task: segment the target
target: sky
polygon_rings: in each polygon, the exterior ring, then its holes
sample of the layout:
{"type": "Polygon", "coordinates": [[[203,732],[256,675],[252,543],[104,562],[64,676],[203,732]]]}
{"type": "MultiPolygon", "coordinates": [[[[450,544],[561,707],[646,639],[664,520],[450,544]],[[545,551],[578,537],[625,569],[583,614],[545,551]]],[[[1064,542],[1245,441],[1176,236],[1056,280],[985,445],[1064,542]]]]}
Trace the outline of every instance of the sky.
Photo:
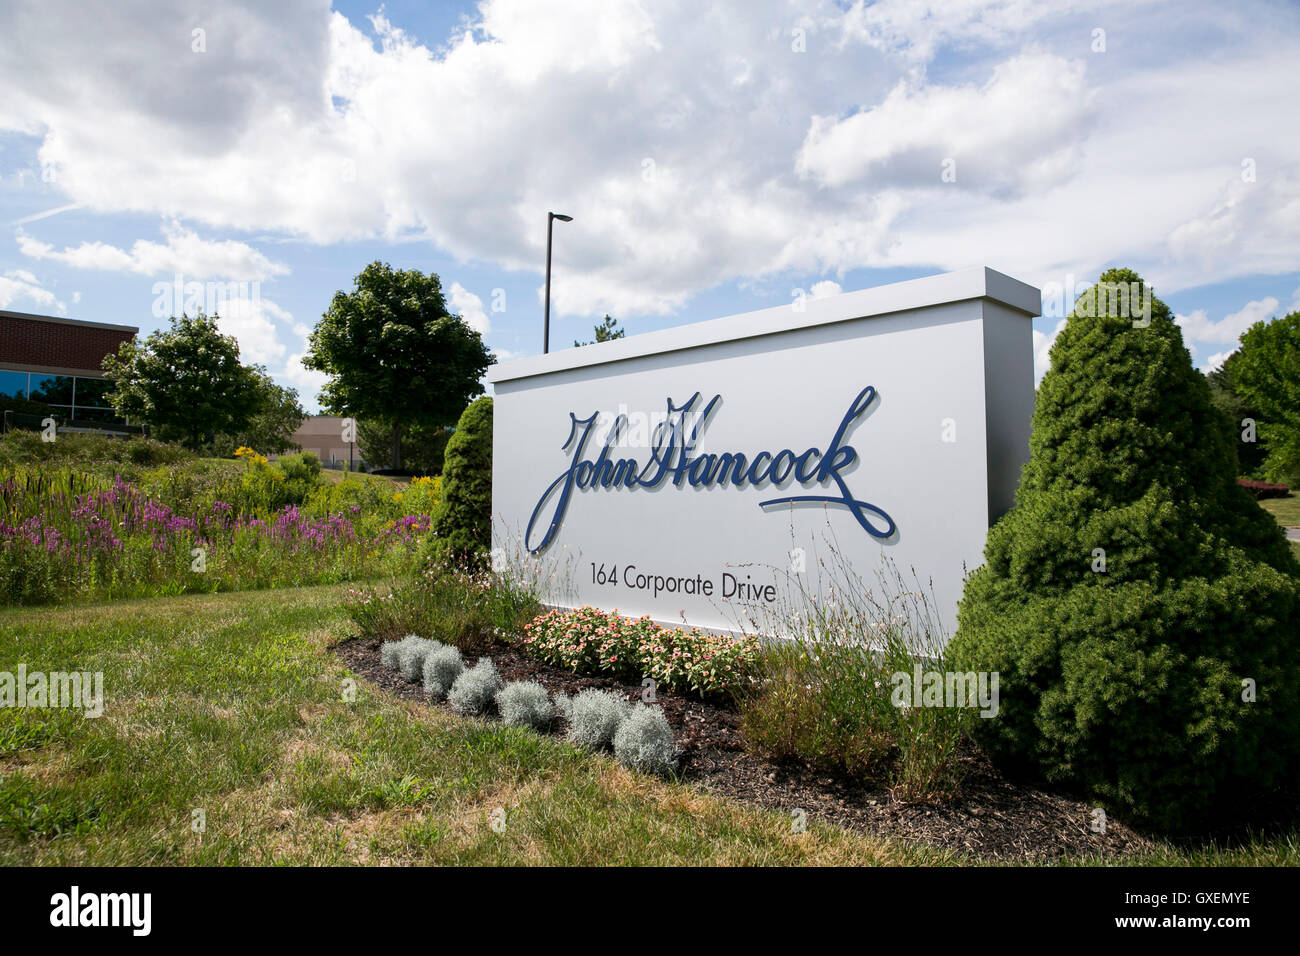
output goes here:
{"type": "Polygon", "coordinates": [[[1198,368],[1217,366],[1251,323],[1300,309],[1300,5],[1289,3],[1030,2],[1015,0],[805,2],[665,0],[484,0],[478,3],[138,0],[109,5],[64,0],[6,0],[0,7],[0,308],[159,329],[189,302],[220,306],[220,327],[239,340],[243,361],[261,363],[315,412],[323,376],[302,366],[308,335],[333,297],[373,260],[439,274],[451,308],[481,332],[500,362],[540,353],[547,211],[575,217],[554,227],[552,350],[586,338],[607,312],[631,334],[985,264],[1045,290],[1045,315],[1033,321],[1036,375],[1042,376],[1061,320],[1060,290],[1088,284],[1113,265],[1136,269],[1175,312],[1198,368]]]}

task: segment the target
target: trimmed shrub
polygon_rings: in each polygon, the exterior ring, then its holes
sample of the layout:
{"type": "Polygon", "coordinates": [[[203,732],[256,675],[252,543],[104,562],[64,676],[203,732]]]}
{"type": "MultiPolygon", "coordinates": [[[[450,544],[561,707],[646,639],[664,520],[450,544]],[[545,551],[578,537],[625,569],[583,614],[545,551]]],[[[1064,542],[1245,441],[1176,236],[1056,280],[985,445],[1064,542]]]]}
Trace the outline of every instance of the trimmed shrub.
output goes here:
{"type": "Polygon", "coordinates": [[[631,708],[627,700],[611,692],[590,689],[579,692],[572,700],[570,707],[568,739],[576,745],[596,749],[607,747],[612,743],[619,726],[627,718],[631,708]]]}
{"type": "Polygon", "coordinates": [[[395,670],[398,666],[398,653],[401,643],[400,639],[399,641],[387,641],[382,644],[381,649],[381,665],[386,668],[395,670]]]}
{"type": "MultiPolygon", "coordinates": [[[[1052,365],[1037,392],[1030,451],[1013,508],[988,533],[984,565],[967,579],[950,652],[960,669],[999,673],[1001,706],[998,718],[974,721],[980,740],[995,760],[1085,789],[1090,796],[1143,822],[1184,830],[1271,786],[1300,784],[1300,571],[1277,525],[1236,482],[1236,458],[1203,376],[1196,372],[1168,307],[1152,295],[1149,323],[1136,322],[1097,286],[1082,296],[1050,351],[1052,365]]],[[[1130,270],[1110,270],[1101,283],[1141,282],[1130,270]]]]}
{"type": "Polygon", "coordinates": [[[1290,489],[1288,485],[1268,482],[1245,478],[1238,478],[1236,482],[1257,500],[1273,498],[1284,498],[1290,496],[1290,489]]]}
{"type": "Polygon", "coordinates": [[[497,708],[503,722],[508,725],[528,727],[543,732],[550,727],[555,719],[556,711],[546,690],[541,684],[531,681],[508,683],[496,696],[497,708]]]}
{"type": "Polygon", "coordinates": [[[440,642],[412,635],[402,642],[403,646],[397,651],[398,666],[404,678],[411,683],[418,682],[422,679],[425,659],[430,652],[444,646],[440,642]]]}
{"type": "Polygon", "coordinates": [[[400,639],[386,642],[381,646],[381,664],[385,667],[396,670],[400,668],[400,654],[424,639],[412,634],[408,634],[400,639]]]}
{"type": "Polygon", "coordinates": [[[486,656],[480,658],[473,668],[465,671],[454,681],[448,694],[448,700],[453,709],[464,715],[483,715],[489,712],[497,694],[503,688],[502,680],[493,662],[486,656]]]}
{"type": "Polygon", "coordinates": [[[443,646],[429,652],[424,661],[423,669],[424,692],[437,701],[445,698],[456,680],[465,670],[462,656],[459,648],[454,646],[443,646]]]}
{"type": "Polygon", "coordinates": [[[571,721],[572,711],[572,698],[568,695],[560,691],[555,691],[552,696],[552,702],[558,716],[567,723],[571,721]]]}
{"type": "Polygon", "coordinates": [[[672,770],[677,761],[671,728],[661,708],[647,706],[638,702],[618,727],[613,739],[614,753],[619,762],[632,769],[642,772],[656,774],[666,774],[672,770]]]}
{"type": "Polygon", "coordinates": [[[433,534],[429,539],[432,557],[451,558],[461,561],[479,563],[491,546],[492,446],[492,399],[485,396],[472,402],[462,415],[446,447],[442,478],[442,497],[432,523],[433,534]]]}

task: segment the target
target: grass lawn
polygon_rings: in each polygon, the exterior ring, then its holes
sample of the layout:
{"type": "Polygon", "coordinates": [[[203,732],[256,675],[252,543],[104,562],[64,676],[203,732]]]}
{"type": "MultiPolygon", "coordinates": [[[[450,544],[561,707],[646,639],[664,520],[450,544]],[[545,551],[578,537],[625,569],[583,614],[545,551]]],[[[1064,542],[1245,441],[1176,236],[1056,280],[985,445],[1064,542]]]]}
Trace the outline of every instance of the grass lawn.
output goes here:
{"type": "MultiPolygon", "coordinates": [[[[0,611],[0,670],[103,670],[104,716],[90,720],[74,710],[6,708],[0,712],[0,864],[266,864],[435,863],[458,864],[905,864],[962,862],[949,855],[833,828],[810,819],[807,833],[793,833],[789,817],[713,798],[685,785],[644,777],[552,739],[399,701],[358,682],[353,702],[343,699],[349,673],[327,648],[351,628],[342,611],[343,587],[318,587],[0,611]],[[195,810],[206,815],[206,833],[191,830],[195,810]],[[504,809],[504,830],[493,829],[488,816],[504,809]]],[[[1240,850],[1164,848],[1134,863],[1300,865],[1300,839],[1269,839],[1240,850]]]]}
{"type": "Polygon", "coordinates": [[[793,834],[789,816],[752,810],[640,775],[551,739],[400,702],[360,685],[351,704],[343,699],[347,671],[326,648],[350,627],[340,610],[344,589],[332,586],[0,612],[0,669],[104,671],[104,716],[90,720],[74,710],[0,710],[0,864],[260,864],[437,863],[460,864],[871,864],[944,862],[943,854],[915,851],[810,822],[807,833],[793,834]],[[487,818],[497,808],[505,810],[505,829],[496,832],[487,818]],[[190,828],[195,809],[206,812],[206,833],[190,828]]]}
{"type": "Polygon", "coordinates": [[[1263,499],[1258,502],[1260,507],[1272,514],[1279,523],[1284,526],[1300,526],[1300,495],[1293,494],[1288,497],[1263,499]]]}
{"type": "Polygon", "coordinates": [[[1282,498],[1266,498],[1257,504],[1271,515],[1278,519],[1278,524],[1289,525],[1293,528],[1300,528],[1300,494],[1292,493],[1290,497],[1282,498]]]}
{"type": "MultiPolygon", "coordinates": [[[[1300,495],[1292,493],[1289,497],[1264,499],[1258,502],[1261,508],[1267,511],[1283,526],[1300,527],[1300,495]]],[[[1291,541],[1290,545],[1297,558],[1300,559],[1300,542],[1291,541]]]]}

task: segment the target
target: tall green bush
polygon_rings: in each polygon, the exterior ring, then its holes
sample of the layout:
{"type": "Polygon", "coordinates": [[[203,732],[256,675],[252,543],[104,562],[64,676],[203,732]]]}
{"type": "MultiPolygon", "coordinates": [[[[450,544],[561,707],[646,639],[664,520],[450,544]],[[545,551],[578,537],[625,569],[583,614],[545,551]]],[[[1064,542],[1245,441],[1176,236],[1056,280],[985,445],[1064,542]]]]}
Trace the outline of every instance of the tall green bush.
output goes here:
{"type": "Polygon", "coordinates": [[[322,468],[319,458],[310,452],[281,455],[277,463],[284,476],[283,489],[286,504],[301,505],[322,485],[322,468]]]}
{"type": "MultiPolygon", "coordinates": [[[[989,532],[984,565],[968,578],[950,651],[959,668],[1000,672],[1001,706],[998,718],[976,722],[976,732],[996,759],[1084,789],[1093,797],[1135,819],[1168,828],[1185,828],[1261,789],[1296,782],[1300,741],[1300,568],[1274,522],[1235,483],[1235,457],[1204,378],[1196,372],[1167,306],[1152,296],[1149,321],[1126,315],[1098,285],[1079,302],[1051,350],[1052,366],[1038,390],[1030,448],[1013,509],[989,532]]],[[[1142,281],[1130,270],[1110,270],[1100,284],[1142,281]]]]}
{"type": "Polygon", "coordinates": [[[490,549],[492,481],[492,398],[480,397],[465,409],[446,448],[441,488],[442,496],[432,524],[431,548],[434,556],[476,562],[490,549]]]}

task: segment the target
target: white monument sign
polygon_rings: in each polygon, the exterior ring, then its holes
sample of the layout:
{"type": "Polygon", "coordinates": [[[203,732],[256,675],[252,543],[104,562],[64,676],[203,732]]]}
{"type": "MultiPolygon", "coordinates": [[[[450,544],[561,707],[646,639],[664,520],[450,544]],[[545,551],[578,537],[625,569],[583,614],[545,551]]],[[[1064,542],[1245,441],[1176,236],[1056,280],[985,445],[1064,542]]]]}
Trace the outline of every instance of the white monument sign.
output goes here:
{"type": "Polygon", "coordinates": [[[1041,308],[1039,290],[990,269],[975,268],[621,339],[505,363],[489,370],[495,388],[493,486],[494,546],[499,554],[528,555],[552,571],[548,600],[559,606],[591,605],[666,622],[723,630],[748,629],[787,596],[791,582],[814,594],[829,550],[869,582],[886,562],[931,584],[941,620],[950,633],[965,571],[981,564],[987,528],[1010,506],[1027,449],[1034,394],[1031,320],[1041,308]]]}

